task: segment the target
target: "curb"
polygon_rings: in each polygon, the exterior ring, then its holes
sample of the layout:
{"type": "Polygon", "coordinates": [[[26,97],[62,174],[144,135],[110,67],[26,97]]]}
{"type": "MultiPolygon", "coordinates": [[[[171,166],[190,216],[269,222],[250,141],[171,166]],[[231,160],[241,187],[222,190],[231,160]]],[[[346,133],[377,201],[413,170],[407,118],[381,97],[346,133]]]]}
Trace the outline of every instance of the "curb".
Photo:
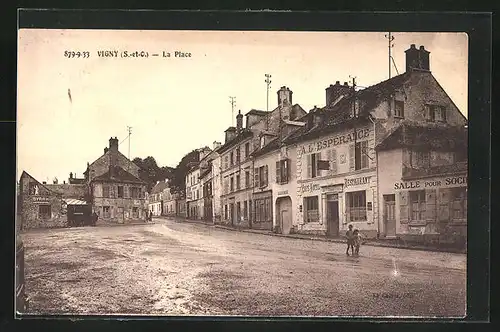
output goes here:
{"type": "MultiPolygon", "coordinates": [[[[227,230],[271,236],[303,240],[327,242],[338,243],[347,243],[341,239],[317,237],[313,237],[305,235],[287,235],[266,231],[243,228],[238,228],[215,224],[201,221],[181,218],[183,219],[167,218],[163,217],[158,219],[164,219],[182,223],[182,222],[203,225],[227,230]]],[[[463,250],[449,250],[429,247],[417,246],[411,246],[397,245],[388,243],[366,242],[364,246],[382,247],[400,249],[423,251],[440,252],[462,254],[467,254],[467,252],[463,250]]]]}

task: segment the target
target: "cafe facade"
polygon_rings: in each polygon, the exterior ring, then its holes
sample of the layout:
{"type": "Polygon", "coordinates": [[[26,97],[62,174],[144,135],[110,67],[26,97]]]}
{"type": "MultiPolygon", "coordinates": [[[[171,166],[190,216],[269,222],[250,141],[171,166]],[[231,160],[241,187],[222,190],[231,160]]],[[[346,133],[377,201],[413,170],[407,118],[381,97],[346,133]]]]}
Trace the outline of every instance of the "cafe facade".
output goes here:
{"type": "Polygon", "coordinates": [[[340,128],[333,133],[323,135],[315,139],[297,143],[296,152],[296,176],[297,180],[296,201],[297,206],[294,227],[296,233],[319,234],[336,237],[344,233],[350,224],[368,237],[376,237],[378,230],[377,184],[376,157],[374,150],[374,127],[363,123],[357,126],[351,126],[340,128]]]}

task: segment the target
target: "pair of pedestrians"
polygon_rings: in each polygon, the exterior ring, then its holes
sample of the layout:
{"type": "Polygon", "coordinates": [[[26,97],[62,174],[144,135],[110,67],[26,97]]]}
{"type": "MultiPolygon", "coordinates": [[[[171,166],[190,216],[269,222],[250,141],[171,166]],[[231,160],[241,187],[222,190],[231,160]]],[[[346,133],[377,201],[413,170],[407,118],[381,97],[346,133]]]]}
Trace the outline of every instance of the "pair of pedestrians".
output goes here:
{"type": "Polygon", "coordinates": [[[358,256],[359,254],[359,249],[361,244],[362,238],[362,236],[358,229],[354,229],[353,231],[353,226],[349,224],[348,230],[346,233],[347,244],[346,255],[349,256],[349,249],[351,249],[351,252],[352,256],[358,256]]]}

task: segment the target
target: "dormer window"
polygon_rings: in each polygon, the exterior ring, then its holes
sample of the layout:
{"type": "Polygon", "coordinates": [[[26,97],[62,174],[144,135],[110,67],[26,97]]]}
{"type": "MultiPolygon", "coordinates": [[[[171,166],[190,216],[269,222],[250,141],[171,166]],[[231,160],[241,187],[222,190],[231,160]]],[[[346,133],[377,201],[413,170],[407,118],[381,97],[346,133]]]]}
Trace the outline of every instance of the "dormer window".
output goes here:
{"type": "Polygon", "coordinates": [[[394,117],[403,118],[404,118],[404,101],[396,100],[394,102],[394,117]]]}

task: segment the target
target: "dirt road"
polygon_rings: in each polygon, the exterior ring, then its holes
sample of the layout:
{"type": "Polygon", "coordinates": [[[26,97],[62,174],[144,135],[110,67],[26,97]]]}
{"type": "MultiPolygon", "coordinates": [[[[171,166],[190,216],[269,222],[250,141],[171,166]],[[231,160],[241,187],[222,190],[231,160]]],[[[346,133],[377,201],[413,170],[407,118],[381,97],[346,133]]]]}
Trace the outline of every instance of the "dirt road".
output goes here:
{"type": "Polygon", "coordinates": [[[203,315],[328,316],[332,315],[395,316],[461,316],[465,315],[466,255],[367,246],[361,247],[361,257],[346,257],[343,244],[294,239],[231,231],[200,225],[157,220],[155,224],[133,226],[99,227],[32,231],[23,235],[26,247],[26,275],[27,289],[32,300],[30,312],[47,314],[141,314],[164,315],[203,315]]]}

